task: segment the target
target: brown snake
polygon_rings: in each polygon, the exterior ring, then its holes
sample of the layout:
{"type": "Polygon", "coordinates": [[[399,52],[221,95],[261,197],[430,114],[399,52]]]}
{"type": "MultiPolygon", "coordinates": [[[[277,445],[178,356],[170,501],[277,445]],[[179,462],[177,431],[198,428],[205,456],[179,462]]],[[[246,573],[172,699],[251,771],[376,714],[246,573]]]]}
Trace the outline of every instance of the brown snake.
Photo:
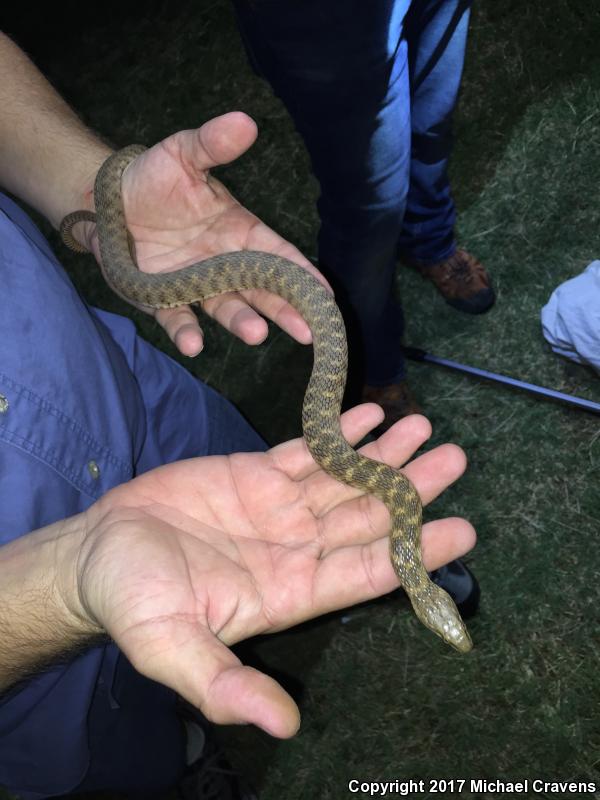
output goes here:
{"type": "Polygon", "coordinates": [[[422,509],[419,496],[408,479],[393,468],[360,455],[344,439],[339,422],[347,369],[347,348],[345,330],[340,312],[330,293],[307,271],[295,263],[270,253],[245,251],[222,254],[176,271],[152,274],[139,271],[131,254],[121,195],[121,177],[126,166],[146,149],[134,144],[110,156],[98,171],[94,192],[96,212],[80,211],[70,214],[62,221],[60,230],[65,244],[79,251],[84,250],[70,233],[72,226],[80,220],[96,220],[103,274],[112,289],[128,301],[152,308],[174,307],[182,304],[197,303],[224,292],[263,288],[287,300],[303,317],[311,329],[314,349],[313,371],[305,394],[302,415],[304,438],[315,461],[332,477],[363,492],[377,496],[384,502],[391,516],[390,553],[393,567],[421,622],[462,653],[471,650],[471,640],[454,602],[446,592],[431,581],[422,563],[421,548],[422,509]]]}

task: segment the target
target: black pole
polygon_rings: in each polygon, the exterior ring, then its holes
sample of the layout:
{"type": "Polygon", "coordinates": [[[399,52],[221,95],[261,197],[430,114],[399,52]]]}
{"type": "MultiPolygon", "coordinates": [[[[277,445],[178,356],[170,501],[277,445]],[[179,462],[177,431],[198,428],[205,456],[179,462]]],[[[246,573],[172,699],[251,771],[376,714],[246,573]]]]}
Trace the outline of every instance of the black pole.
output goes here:
{"type": "Polygon", "coordinates": [[[593,413],[600,414],[600,404],[584,398],[577,397],[522,381],[503,375],[434,356],[419,348],[404,347],[404,354],[412,360],[431,363],[513,387],[547,399],[558,401],[593,413]]]}

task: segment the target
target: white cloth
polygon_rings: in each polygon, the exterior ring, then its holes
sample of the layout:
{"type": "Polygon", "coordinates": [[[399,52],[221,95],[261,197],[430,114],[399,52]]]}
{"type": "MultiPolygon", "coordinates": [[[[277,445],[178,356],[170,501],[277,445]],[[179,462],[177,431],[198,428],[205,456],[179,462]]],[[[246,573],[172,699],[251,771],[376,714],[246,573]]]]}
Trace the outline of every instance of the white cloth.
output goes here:
{"type": "Polygon", "coordinates": [[[595,260],[581,274],[563,283],[556,288],[541,313],[541,318],[544,336],[555,352],[579,363],[588,364],[600,373],[600,261],[595,260]]]}

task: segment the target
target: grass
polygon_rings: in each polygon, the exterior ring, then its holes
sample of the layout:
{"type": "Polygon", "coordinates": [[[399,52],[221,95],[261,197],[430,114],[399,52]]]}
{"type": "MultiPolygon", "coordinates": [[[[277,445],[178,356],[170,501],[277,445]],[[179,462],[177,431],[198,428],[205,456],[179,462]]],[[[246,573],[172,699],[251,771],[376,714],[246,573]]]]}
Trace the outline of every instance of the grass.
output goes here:
{"type": "MultiPolygon", "coordinates": [[[[434,424],[433,443],[454,440],[466,450],[470,465],[467,475],[432,506],[428,516],[459,514],[473,520],[480,541],[469,561],[482,586],[481,611],[470,627],[476,646],[470,657],[456,656],[424,632],[397,596],[360,609],[346,625],[335,615],[242,648],[245,656],[298,687],[303,717],[302,732],[290,742],[276,742],[252,729],[225,729],[222,735],[234,761],[259,785],[263,799],[349,798],[348,779],[523,778],[599,780],[599,559],[594,548],[598,533],[600,445],[597,418],[425,365],[410,366],[410,380],[434,424]]],[[[461,101],[456,115],[456,144],[452,167],[461,241],[480,256],[493,275],[499,301],[490,313],[476,319],[453,312],[415,273],[400,273],[397,284],[407,310],[407,341],[437,354],[600,401],[598,378],[590,370],[559,360],[542,340],[539,313],[553,289],[600,254],[597,188],[600,181],[600,12],[583,0],[481,0],[475,6],[461,101]]],[[[227,0],[201,4],[179,0],[171,3],[149,2],[141,19],[128,6],[100,20],[71,3],[40,13],[38,38],[25,9],[12,11],[14,30],[90,124],[117,143],[151,142],[234,107],[255,117],[262,133],[253,151],[219,174],[236,195],[308,254],[314,253],[318,221],[314,208],[317,191],[303,147],[284,110],[248,68],[227,0]]],[[[267,345],[249,349],[207,321],[207,347],[201,358],[185,364],[232,399],[272,443],[298,435],[301,401],[312,354],[273,328],[267,345]]],[[[90,263],[61,252],[79,288],[92,302],[122,313],[133,313],[106,290],[90,263]]],[[[135,315],[142,332],[174,356],[173,350],[148,319],[135,315]]],[[[463,790],[461,798],[488,797],[463,790]]]]}

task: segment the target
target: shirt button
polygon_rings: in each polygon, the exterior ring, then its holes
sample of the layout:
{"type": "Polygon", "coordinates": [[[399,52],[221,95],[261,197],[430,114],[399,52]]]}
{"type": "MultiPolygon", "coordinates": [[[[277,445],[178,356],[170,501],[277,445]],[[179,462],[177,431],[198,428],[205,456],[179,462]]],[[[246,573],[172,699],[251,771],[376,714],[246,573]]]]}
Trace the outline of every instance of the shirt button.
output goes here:
{"type": "Polygon", "coordinates": [[[9,407],[9,402],[5,395],[0,394],[0,413],[3,413],[2,414],[7,412],[9,407]]]}
{"type": "Polygon", "coordinates": [[[94,480],[98,480],[100,476],[100,470],[98,465],[95,460],[90,460],[87,465],[87,468],[90,475],[94,480]]]}

